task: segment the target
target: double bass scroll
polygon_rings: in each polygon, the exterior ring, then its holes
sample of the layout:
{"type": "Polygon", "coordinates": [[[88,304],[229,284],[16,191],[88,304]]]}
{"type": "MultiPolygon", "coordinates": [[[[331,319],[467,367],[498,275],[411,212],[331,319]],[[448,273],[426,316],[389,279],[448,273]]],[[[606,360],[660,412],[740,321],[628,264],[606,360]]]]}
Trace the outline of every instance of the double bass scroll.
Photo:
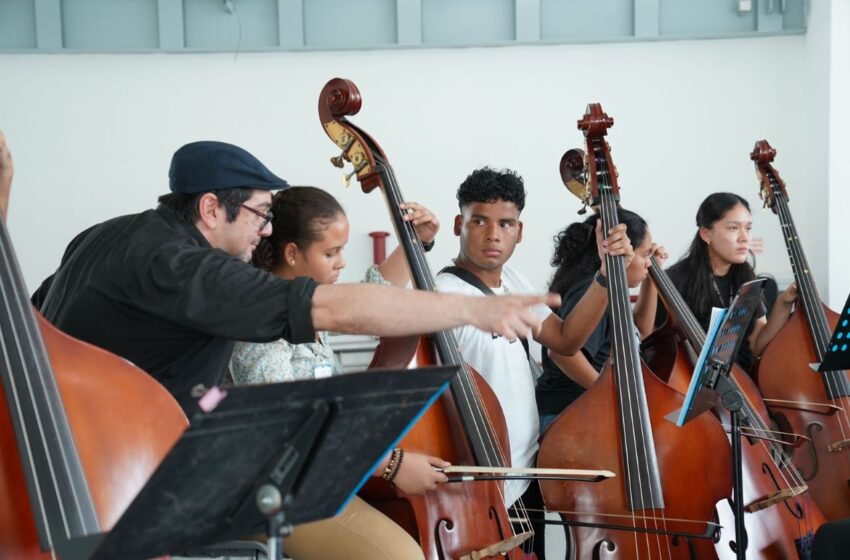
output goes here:
{"type": "Polygon", "coordinates": [[[822,361],[838,316],[822,302],[791,212],[785,183],[773,165],[776,152],[765,139],[757,142],[750,156],[754,163],[760,186],[760,196],[779,219],[798,293],[797,308],[785,325],[766,347],[755,369],[757,383],[771,411],[787,431],[808,435],[809,441],[794,451],[793,461],[808,484],[815,501],[829,521],[850,517],[850,400],[850,377],[846,370],[815,372],[808,365],[822,361]]]}

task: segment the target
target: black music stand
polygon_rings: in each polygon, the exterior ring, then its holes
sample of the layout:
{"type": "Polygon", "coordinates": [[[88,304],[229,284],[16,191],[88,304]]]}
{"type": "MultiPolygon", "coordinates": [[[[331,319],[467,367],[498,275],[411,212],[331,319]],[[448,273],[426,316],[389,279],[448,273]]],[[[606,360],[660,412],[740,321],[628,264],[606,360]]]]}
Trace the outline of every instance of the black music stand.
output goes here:
{"type": "Polygon", "coordinates": [[[823,360],[817,367],[817,372],[824,373],[839,370],[850,369],[850,295],[848,297],[826,350],[823,360]]]}
{"type": "Polygon", "coordinates": [[[389,450],[447,386],[457,366],[406,371],[388,370],[349,374],[326,379],[228,388],[227,395],[212,412],[198,414],[111,531],[68,544],[77,549],[61,558],[140,560],[166,554],[180,554],[216,542],[266,532],[269,536],[269,555],[272,560],[282,555],[281,536],[286,536],[293,525],[330,517],[342,510],[389,450]]]}
{"type": "Polygon", "coordinates": [[[730,412],[732,428],[731,435],[733,479],[733,510],[735,517],[735,557],[739,559],[746,559],[747,537],[744,521],[741,439],[741,424],[747,420],[742,414],[744,398],[735,382],[730,379],[729,372],[757,307],[761,302],[764,279],[756,279],[742,285],[727,311],[723,309],[721,320],[716,320],[710,325],[705,344],[697,362],[682,409],[671,414],[666,417],[681,426],[691,419],[720,404],[730,412]]]}

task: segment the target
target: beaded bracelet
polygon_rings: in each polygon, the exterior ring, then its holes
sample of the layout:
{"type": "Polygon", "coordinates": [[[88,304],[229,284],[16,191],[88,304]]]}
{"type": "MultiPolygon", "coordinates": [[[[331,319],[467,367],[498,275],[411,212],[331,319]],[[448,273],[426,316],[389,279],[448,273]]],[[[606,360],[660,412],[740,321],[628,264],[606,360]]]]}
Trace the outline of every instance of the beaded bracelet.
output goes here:
{"type": "Polygon", "coordinates": [[[404,449],[398,448],[399,453],[398,458],[393,471],[389,474],[388,481],[392,484],[398,473],[400,469],[404,456],[404,449]]]}
{"type": "Polygon", "coordinates": [[[387,465],[382,475],[382,478],[390,482],[392,481],[395,476],[403,454],[402,448],[394,448],[387,465]]]}

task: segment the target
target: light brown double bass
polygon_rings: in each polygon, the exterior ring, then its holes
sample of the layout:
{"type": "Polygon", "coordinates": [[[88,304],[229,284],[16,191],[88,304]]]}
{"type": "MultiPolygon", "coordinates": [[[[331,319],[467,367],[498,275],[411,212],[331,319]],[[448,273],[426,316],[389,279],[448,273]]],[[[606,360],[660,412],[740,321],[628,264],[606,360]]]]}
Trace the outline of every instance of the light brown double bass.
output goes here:
{"type": "MultiPolygon", "coordinates": [[[[733,366],[729,376],[742,394],[745,425],[742,431],[742,458],[744,525],[747,534],[746,551],[749,557],[770,560],[809,559],[814,533],[823,522],[823,516],[808,496],[806,484],[788,461],[785,444],[767,423],[767,410],[755,384],[739,366],[733,366]]],[[[668,321],[643,342],[644,355],[655,372],[681,393],[687,391],[697,356],[705,345],[706,333],[666,273],[653,258],[649,272],[658,289],[668,313],[668,321]]],[[[725,530],[717,544],[718,557],[732,560],[741,544],[734,541],[735,520],[730,502],[718,504],[719,520],[725,530]]],[[[716,411],[725,426],[731,423],[728,411],[721,407],[716,411]]]]}
{"type": "MultiPolygon", "coordinates": [[[[716,558],[713,539],[719,528],[713,521],[715,504],[731,494],[731,449],[722,427],[714,417],[702,415],[680,428],[664,417],[683,406],[683,396],[653,375],[639,358],[623,256],[606,256],[612,353],[610,361],[594,385],[568,407],[549,426],[542,439],[538,460],[539,467],[574,467],[589,465],[615,472],[617,476],[594,485],[566,482],[541,481],[541,490],[548,511],[557,512],[569,527],[575,542],[575,558],[659,559],[670,558],[716,558]]],[[[587,187],[582,200],[601,214],[603,232],[618,224],[617,208],[621,192],[605,135],[614,122],[598,104],[591,104],[578,126],[585,134],[587,159],[587,187]]]]}
{"type": "MultiPolygon", "coordinates": [[[[460,368],[447,393],[432,405],[399,445],[403,448],[443,458],[454,465],[509,466],[509,445],[504,417],[496,396],[482,377],[464,363],[456,341],[450,330],[427,337],[383,338],[371,366],[400,368],[433,364],[458,364],[460,368]]],[[[514,533],[506,510],[502,483],[494,480],[466,483],[444,484],[422,496],[402,496],[377,480],[367,484],[365,498],[404,528],[419,542],[427,560],[498,558],[505,553],[510,559],[532,558],[517,547],[533,534],[526,522],[521,532],[514,533]]],[[[342,168],[343,159],[350,162],[363,191],[368,193],[377,188],[383,192],[401,245],[405,253],[414,287],[421,290],[435,290],[434,280],[417,234],[411,223],[404,221],[400,204],[404,201],[392,168],[383,150],[373,138],[345,118],[357,113],[361,106],[361,96],[356,86],[348,80],[337,78],[326,83],[319,98],[319,116],[325,132],[341,150],[340,156],[331,159],[334,164],[342,168]]]]}
{"type": "Polygon", "coordinates": [[[0,219],[0,424],[0,559],[9,560],[60,558],[85,550],[84,538],[108,530],[116,522],[187,425],[186,417],[172,396],[152,378],[123,359],[59,332],[32,309],[4,221],[0,219]]]}
{"type": "Polygon", "coordinates": [[[805,254],[790,211],[785,183],[772,165],[776,152],[764,139],[757,142],[751,155],[761,186],[760,194],[767,206],[778,215],[798,291],[797,310],[765,349],[756,367],[756,380],[768,406],[781,425],[789,426],[791,431],[807,435],[810,439],[794,453],[793,460],[810,489],[816,502],[828,520],[850,517],[850,379],[846,370],[817,373],[808,364],[822,362],[838,315],[823,304],[805,254]]]}

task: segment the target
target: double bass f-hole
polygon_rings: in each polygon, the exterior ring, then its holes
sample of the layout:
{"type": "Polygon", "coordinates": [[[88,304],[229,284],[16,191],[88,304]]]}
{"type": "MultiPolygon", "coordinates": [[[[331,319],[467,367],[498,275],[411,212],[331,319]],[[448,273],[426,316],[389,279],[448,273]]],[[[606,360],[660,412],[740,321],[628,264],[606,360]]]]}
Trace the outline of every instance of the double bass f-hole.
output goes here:
{"type": "Polygon", "coordinates": [[[802,471],[802,469],[798,469],[801,475],[806,482],[813,480],[818,473],[819,469],[819,460],[814,435],[814,431],[821,432],[823,428],[822,424],[816,423],[811,423],[807,426],[806,433],[809,439],[807,443],[807,449],[810,455],[812,466],[811,472],[807,474],[802,471]]]}

